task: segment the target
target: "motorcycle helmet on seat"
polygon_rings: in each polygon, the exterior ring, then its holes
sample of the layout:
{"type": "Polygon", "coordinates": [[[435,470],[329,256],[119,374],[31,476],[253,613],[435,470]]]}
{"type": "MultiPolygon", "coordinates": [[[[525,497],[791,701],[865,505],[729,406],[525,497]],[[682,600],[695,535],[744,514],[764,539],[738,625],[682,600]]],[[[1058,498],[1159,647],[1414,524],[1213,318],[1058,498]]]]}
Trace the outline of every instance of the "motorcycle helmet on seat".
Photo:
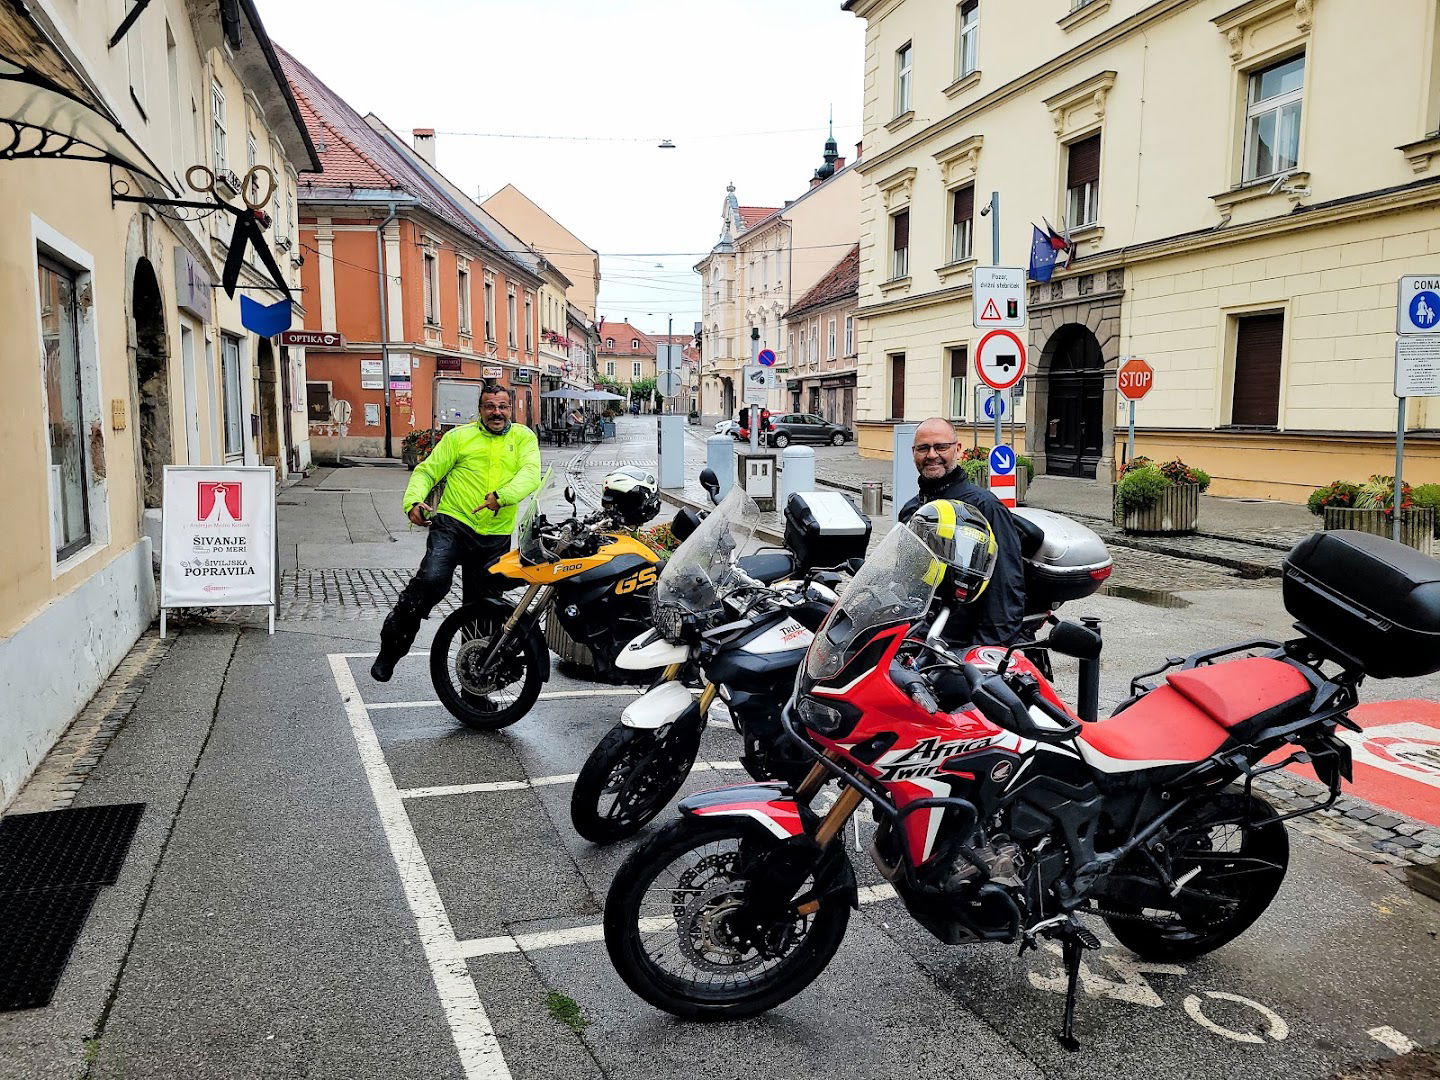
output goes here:
{"type": "Polygon", "coordinates": [[[609,473],[603,480],[601,505],[618,523],[631,528],[644,524],[656,516],[660,509],[657,481],[655,475],[635,466],[622,466],[609,473]]]}
{"type": "Polygon", "coordinates": [[[958,500],[938,500],[919,507],[907,525],[945,567],[945,581],[953,590],[953,598],[962,603],[972,603],[982,595],[988,585],[996,565],[998,552],[997,541],[988,521],[980,511],[958,500]]]}

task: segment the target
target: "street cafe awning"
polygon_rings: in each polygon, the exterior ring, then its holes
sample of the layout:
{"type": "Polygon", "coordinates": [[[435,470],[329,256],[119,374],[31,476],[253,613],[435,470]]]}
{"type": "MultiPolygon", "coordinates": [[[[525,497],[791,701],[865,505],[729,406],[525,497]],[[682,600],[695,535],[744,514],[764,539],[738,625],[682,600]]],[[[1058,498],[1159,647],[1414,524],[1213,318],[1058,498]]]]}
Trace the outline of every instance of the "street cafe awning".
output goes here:
{"type": "Polygon", "coordinates": [[[0,0],[0,161],[18,159],[64,159],[100,162],[118,166],[152,179],[169,191],[175,190],[162,171],[125,132],[120,122],[55,38],[45,29],[46,21],[27,0],[0,0]]]}

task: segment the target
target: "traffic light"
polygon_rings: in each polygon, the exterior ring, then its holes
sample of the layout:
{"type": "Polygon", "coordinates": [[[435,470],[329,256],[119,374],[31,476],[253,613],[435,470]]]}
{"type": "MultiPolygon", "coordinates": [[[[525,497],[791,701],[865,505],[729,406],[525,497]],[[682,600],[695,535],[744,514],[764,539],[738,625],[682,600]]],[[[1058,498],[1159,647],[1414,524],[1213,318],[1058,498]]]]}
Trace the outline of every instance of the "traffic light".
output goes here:
{"type": "Polygon", "coordinates": [[[1006,300],[1006,317],[1009,319],[1016,319],[1019,317],[1018,308],[1018,299],[1012,298],[1006,300]]]}

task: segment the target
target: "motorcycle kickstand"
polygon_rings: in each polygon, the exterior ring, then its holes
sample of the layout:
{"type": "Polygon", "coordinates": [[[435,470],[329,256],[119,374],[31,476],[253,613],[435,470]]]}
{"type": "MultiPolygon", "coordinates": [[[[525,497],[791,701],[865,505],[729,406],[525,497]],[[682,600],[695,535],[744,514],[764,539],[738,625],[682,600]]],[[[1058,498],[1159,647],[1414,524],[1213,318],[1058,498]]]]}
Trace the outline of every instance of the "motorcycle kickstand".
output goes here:
{"type": "Polygon", "coordinates": [[[1082,958],[1085,951],[1100,949],[1100,943],[1093,933],[1078,922],[1072,915],[1071,920],[1062,933],[1062,960],[1066,969],[1067,985],[1062,1030],[1059,1036],[1060,1045],[1069,1052],[1076,1052],[1081,1048],[1073,1033],[1074,1018],[1077,1001],[1082,958]]]}

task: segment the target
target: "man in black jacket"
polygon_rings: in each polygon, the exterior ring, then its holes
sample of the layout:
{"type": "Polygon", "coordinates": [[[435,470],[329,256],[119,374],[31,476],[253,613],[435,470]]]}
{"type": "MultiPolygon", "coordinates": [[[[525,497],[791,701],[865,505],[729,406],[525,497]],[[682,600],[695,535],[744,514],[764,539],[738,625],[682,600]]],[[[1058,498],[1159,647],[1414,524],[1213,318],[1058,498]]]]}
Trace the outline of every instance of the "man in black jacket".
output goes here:
{"type": "Polygon", "coordinates": [[[1025,604],[1025,579],[1019,532],[1010,512],[990,491],[973,485],[958,465],[959,443],[953,424],[939,417],[925,420],[916,430],[912,452],[919,475],[919,493],[902,507],[897,519],[904,524],[923,504],[940,499],[953,499],[969,504],[985,516],[995,536],[998,550],[996,566],[988,588],[977,602],[954,612],[943,636],[956,643],[1007,645],[1019,639],[1025,604]],[[961,612],[968,613],[969,619],[960,619],[961,612]]]}

